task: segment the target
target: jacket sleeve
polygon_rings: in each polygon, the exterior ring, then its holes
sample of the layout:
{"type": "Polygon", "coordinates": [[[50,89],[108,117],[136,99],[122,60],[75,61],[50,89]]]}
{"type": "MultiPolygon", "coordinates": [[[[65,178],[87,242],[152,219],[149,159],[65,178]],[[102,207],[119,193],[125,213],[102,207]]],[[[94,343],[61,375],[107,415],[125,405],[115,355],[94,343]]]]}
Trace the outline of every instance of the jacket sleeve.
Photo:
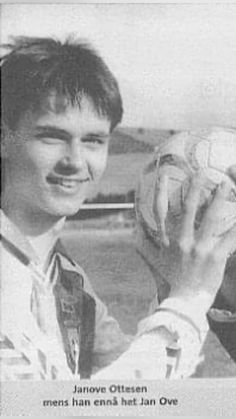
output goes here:
{"type": "Polygon", "coordinates": [[[109,315],[106,307],[96,295],[85,276],[85,290],[96,299],[96,315],[95,338],[93,361],[93,379],[163,379],[167,378],[174,379],[190,377],[194,373],[197,366],[202,361],[201,350],[208,330],[208,326],[203,302],[204,296],[198,295],[189,303],[177,298],[167,298],[158,306],[154,308],[154,312],[139,323],[137,334],[133,336],[125,335],[121,330],[117,321],[109,315]]]}
{"type": "Polygon", "coordinates": [[[194,314],[195,308],[183,306],[182,302],[172,298],[168,298],[159,307],[156,312],[141,321],[138,326],[138,333],[126,352],[110,365],[97,373],[92,379],[173,379],[188,378],[194,373],[197,366],[202,360],[201,350],[208,329],[204,313],[199,316],[194,314]]]}

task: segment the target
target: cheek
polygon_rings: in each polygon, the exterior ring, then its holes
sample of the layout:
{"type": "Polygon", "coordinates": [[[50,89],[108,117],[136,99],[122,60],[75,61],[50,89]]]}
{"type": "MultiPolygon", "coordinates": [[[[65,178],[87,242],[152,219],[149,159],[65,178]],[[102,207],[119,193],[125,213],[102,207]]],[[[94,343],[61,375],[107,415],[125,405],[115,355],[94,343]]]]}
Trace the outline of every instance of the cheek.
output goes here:
{"type": "Polygon", "coordinates": [[[8,152],[8,160],[10,169],[12,174],[14,173],[14,177],[18,176],[19,178],[23,177],[27,177],[28,179],[36,173],[44,169],[48,164],[50,160],[50,155],[48,154],[32,140],[25,140],[25,138],[17,137],[14,142],[9,145],[8,152]]]}
{"type": "Polygon", "coordinates": [[[23,178],[30,177],[32,164],[31,163],[31,157],[29,156],[27,148],[24,143],[23,143],[16,142],[11,144],[8,148],[6,161],[10,176],[19,181],[23,178]]]}
{"type": "Polygon", "coordinates": [[[90,160],[89,165],[91,170],[93,174],[94,180],[99,180],[100,178],[103,174],[106,168],[107,164],[107,151],[106,153],[104,152],[105,153],[100,153],[96,155],[91,157],[90,160]]]}
{"type": "Polygon", "coordinates": [[[32,142],[30,146],[26,147],[26,152],[25,159],[27,159],[28,166],[33,170],[38,173],[40,172],[45,173],[47,173],[51,171],[55,166],[57,162],[60,158],[60,154],[57,149],[53,148],[51,148],[42,144],[35,144],[32,142]]]}

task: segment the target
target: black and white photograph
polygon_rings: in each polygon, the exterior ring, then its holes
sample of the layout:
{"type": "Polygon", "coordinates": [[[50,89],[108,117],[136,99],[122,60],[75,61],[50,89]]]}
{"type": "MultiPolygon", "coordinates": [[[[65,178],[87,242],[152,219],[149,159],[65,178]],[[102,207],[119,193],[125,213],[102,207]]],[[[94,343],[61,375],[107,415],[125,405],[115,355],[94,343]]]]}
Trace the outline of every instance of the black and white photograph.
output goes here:
{"type": "Polygon", "coordinates": [[[236,163],[236,3],[195,4],[179,3],[1,3],[1,220],[0,341],[1,415],[60,415],[64,416],[129,415],[231,414],[236,408],[236,163]]]}

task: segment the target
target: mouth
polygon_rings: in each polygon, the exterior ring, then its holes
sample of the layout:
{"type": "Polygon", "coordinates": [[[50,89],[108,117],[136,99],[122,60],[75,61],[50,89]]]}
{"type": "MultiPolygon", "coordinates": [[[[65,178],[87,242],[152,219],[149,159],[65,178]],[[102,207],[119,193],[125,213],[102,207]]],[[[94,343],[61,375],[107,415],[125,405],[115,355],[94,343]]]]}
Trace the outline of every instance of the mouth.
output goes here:
{"type": "Polygon", "coordinates": [[[49,176],[46,178],[48,183],[54,185],[61,187],[64,189],[70,190],[74,190],[78,188],[79,185],[84,184],[87,182],[89,182],[89,178],[88,177],[84,178],[74,178],[59,176],[49,176]]]}

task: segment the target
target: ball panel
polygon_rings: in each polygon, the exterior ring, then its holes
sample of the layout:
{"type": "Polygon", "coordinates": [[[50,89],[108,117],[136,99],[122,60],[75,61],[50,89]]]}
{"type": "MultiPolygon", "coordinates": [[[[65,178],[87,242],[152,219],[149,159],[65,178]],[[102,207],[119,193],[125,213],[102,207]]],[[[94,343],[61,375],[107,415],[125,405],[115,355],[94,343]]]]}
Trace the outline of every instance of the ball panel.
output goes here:
{"type": "Polygon", "coordinates": [[[234,137],[233,139],[231,135],[226,137],[218,138],[214,141],[210,143],[209,160],[209,167],[216,169],[216,170],[221,171],[225,173],[230,166],[234,164],[235,164],[236,156],[236,141],[234,137]]]}
{"type": "MultiPolygon", "coordinates": [[[[206,179],[206,189],[213,191],[217,185],[224,181],[229,184],[229,193],[228,200],[232,201],[236,200],[236,188],[233,182],[226,173],[230,166],[236,164],[236,131],[232,130],[226,130],[218,128],[201,131],[198,136],[196,132],[190,133],[178,134],[167,143],[163,145],[158,151],[159,157],[159,165],[156,172],[165,170],[161,166],[168,165],[168,159],[170,160],[172,155],[172,165],[181,169],[186,173],[190,174],[201,170],[206,179]]],[[[167,174],[169,169],[170,178],[172,174],[170,168],[165,168],[167,174]]],[[[186,177],[179,175],[181,180],[186,177]]],[[[208,192],[205,196],[209,196],[208,192]]]]}

